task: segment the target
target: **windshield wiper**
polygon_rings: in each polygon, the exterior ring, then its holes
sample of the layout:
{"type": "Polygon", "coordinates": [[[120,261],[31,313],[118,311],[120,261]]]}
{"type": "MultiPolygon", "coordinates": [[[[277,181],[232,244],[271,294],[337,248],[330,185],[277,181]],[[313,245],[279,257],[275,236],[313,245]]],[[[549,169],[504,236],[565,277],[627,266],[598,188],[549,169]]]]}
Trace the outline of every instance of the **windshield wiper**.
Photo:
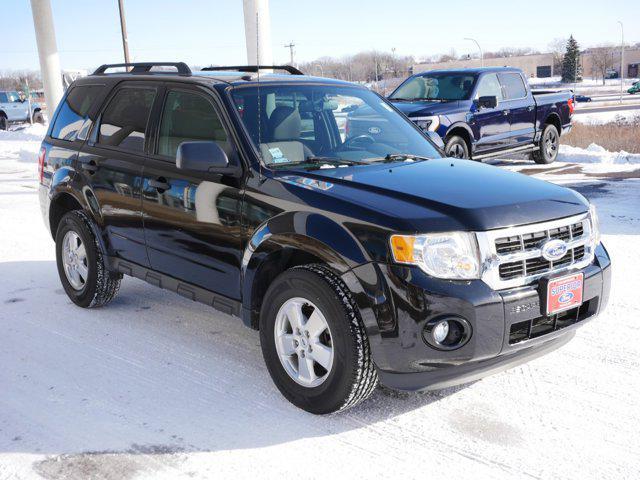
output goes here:
{"type": "Polygon", "coordinates": [[[309,156],[305,160],[297,162],[292,162],[274,163],[269,166],[276,167],[305,166],[311,165],[315,167],[325,164],[330,165],[344,165],[349,166],[356,165],[364,165],[368,163],[354,160],[345,160],[335,157],[309,156]]]}
{"type": "Polygon", "coordinates": [[[347,165],[349,166],[358,164],[359,165],[363,165],[367,163],[365,162],[354,160],[347,160],[335,157],[312,156],[308,156],[305,163],[310,163],[315,165],[324,164],[328,164],[347,165]]]}
{"type": "Polygon", "coordinates": [[[379,162],[388,163],[392,162],[410,160],[414,160],[425,161],[432,160],[432,158],[424,156],[417,155],[411,154],[397,153],[399,154],[388,154],[384,157],[370,159],[372,163],[375,162],[379,162]]]}

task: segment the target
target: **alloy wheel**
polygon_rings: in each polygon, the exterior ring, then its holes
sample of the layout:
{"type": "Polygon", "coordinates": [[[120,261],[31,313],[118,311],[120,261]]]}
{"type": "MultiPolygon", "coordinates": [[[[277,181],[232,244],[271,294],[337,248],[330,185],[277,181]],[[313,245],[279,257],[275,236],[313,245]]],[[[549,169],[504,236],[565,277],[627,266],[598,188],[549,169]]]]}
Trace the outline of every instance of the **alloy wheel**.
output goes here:
{"type": "Polygon", "coordinates": [[[63,238],[62,255],[62,259],[65,275],[71,286],[76,290],[82,290],[88,279],[88,261],[85,247],[79,235],[74,231],[68,231],[63,238]]]}
{"type": "Polygon", "coordinates": [[[317,306],[307,299],[296,297],[285,302],[278,311],[274,327],[275,344],[277,353],[281,363],[288,375],[297,383],[305,387],[312,388],[321,385],[326,379],[330,373],[334,362],[334,352],[331,332],[325,316],[317,306]]]}

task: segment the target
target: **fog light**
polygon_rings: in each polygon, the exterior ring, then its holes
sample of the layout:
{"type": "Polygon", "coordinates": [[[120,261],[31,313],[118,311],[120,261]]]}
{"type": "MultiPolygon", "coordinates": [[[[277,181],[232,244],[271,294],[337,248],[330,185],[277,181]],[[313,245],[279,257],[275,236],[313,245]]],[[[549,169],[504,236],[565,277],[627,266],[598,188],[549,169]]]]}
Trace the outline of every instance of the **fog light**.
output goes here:
{"type": "Polygon", "coordinates": [[[449,316],[444,318],[442,317],[427,322],[423,330],[422,336],[425,342],[432,347],[439,350],[452,350],[460,348],[468,342],[472,334],[471,324],[465,318],[454,316],[449,316]]]}
{"type": "Polygon", "coordinates": [[[441,345],[445,340],[449,332],[449,323],[446,319],[442,321],[438,322],[432,331],[432,335],[435,342],[441,345]]]}

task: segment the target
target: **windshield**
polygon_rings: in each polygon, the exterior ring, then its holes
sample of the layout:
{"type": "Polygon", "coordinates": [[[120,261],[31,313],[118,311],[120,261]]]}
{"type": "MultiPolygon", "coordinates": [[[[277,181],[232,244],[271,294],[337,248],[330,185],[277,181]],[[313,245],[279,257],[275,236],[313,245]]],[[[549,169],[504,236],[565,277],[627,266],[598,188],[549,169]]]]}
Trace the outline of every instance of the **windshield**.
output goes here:
{"type": "Polygon", "coordinates": [[[380,161],[415,160],[419,157],[430,158],[441,157],[436,148],[405,118],[388,105],[385,101],[371,91],[359,88],[321,85],[277,85],[268,84],[257,87],[237,87],[233,89],[232,96],[239,114],[253,142],[260,152],[265,164],[275,167],[282,166],[339,166],[380,161]]]}
{"type": "Polygon", "coordinates": [[[407,100],[405,101],[418,100],[453,101],[470,99],[476,79],[474,75],[468,74],[461,72],[444,72],[442,73],[430,73],[410,78],[397,89],[389,98],[393,100],[407,100]]]}

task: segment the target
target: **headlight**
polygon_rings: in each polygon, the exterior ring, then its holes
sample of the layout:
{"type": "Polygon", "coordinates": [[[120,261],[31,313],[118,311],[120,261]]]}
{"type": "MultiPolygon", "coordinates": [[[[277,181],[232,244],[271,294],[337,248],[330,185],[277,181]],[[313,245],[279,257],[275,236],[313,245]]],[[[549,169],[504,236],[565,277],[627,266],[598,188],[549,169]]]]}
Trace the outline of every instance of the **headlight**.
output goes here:
{"type": "Polygon", "coordinates": [[[475,234],[470,232],[450,232],[446,233],[440,233],[416,235],[392,235],[390,240],[393,259],[399,263],[416,265],[431,276],[444,279],[476,279],[480,277],[480,262],[478,246],[475,234]]]}
{"type": "Polygon", "coordinates": [[[594,245],[598,245],[600,242],[600,229],[599,220],[596,208],[594,204],[590,204],[589,209],[590,214],[591,230],[591,237],[594,245]]]}
{"type": "Polygon", "coordinates": [[[434,131],[434,133],[440,124],[439,116],[435,115],[437,116],[415,117],[411,118],[412,121],[423,130],[428,131],[434,131]]]}

